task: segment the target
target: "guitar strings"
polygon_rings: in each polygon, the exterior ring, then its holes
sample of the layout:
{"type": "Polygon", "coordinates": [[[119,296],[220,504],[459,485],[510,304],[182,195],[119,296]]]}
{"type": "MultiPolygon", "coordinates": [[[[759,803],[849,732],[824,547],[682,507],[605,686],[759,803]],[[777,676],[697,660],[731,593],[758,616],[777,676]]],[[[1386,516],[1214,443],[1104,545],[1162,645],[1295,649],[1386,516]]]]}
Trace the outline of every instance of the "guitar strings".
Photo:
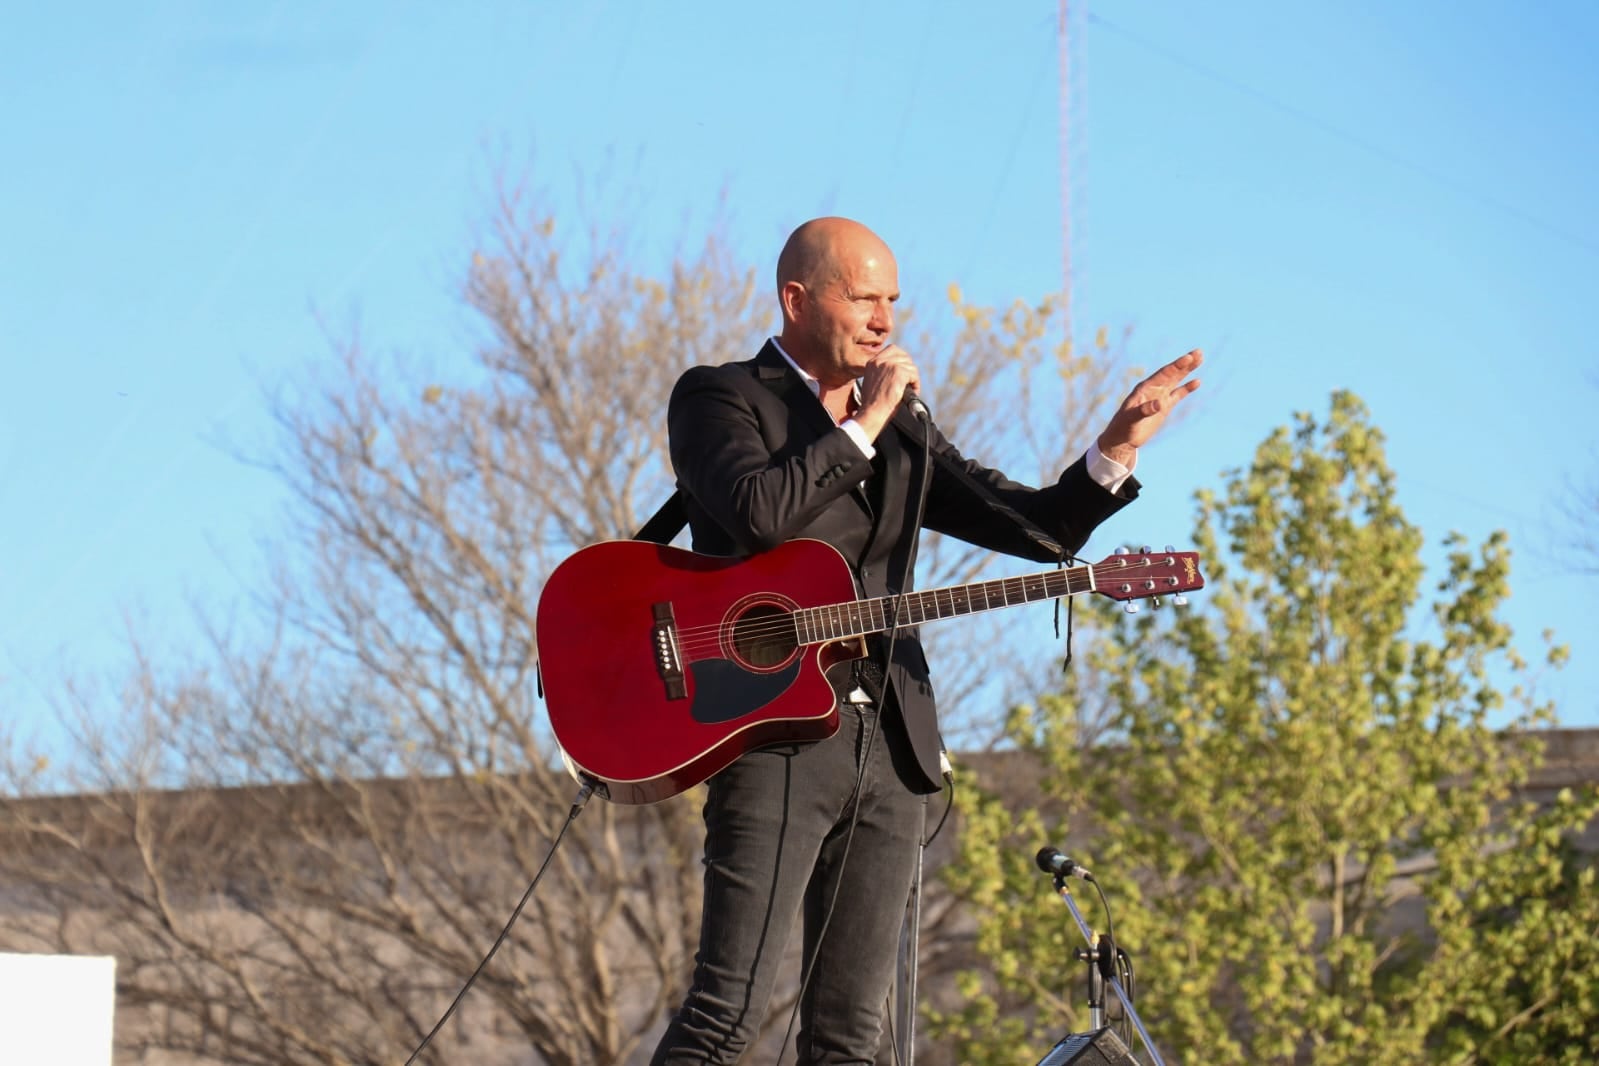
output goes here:
{"type": "MultiPolygon", "coordinates": [[[[736,631],[742,643],[777,638],[791,640],[795,648],[888,630],[886,617],[903,615],[908,607],[931,605],[937,610],[941,595],[954,607],[954,592],[968,586],[956,586],[857,601],[791,610],[766,620],[731,624],[722,621],[678,630],[678,653],[691,660],[707,655],[719,655],[726,640],[736,631]],[[836,612],[836,617],[822,617],[823,623],[869,623],[862,632],[846,632],[818,640],[799,640],[797,616],[803,612],[836,612]],[[885,618],[881,625],[874,619],[885,618]]],[[[984,605],[973,609],[970,592],[964,593],[968,613],[977,613],[1010,605],[1010,590],[1014,583],[1021,583],[1022,602],[1037,602],[1026,598],[1029,582],[1042,585],[1047,598],[1077,595],[1095,589],[1103,577],[1128,574],[1135,568],[1147,570],[1153,566],[1148,557],[1136,562],[1108,561],[1051,573],[974,583],[985,588],[984,605]],[[1073,588],[1073,578],[1088,573],[1095,579],[1084,588],[1073,588]],[[1005,601],[996,605],[989,602],[988,589],[997,586],[1005,601]],[[1065,574],[1065,591],[1050,594],[1048,585],[1061,583],[1056,574],[1065,574]]],[[[903,621],[894,628],[907,628],[929,619],[925,614],[916,621],[903,621]]],[[[1144,596],[1159,595],[1162,590],[1141,590],[1144,596]]],[[[1170,587],[1169,591],[1184,591],[1180,583],[1170,587]]]]}
{"type": "MultiPolygon", "coordinates": [[[[753,637],[772,636],[794,631],[796,616],[805,613],[824,612],[821,623],[866,623],[863,633],[883,631],[889,628],[886,618],[891,615],[906,615],[920,605],[924,611],[914,620],[903,620],[894,628],[906,628],[931,619],[925,611],[928,604],[938,611],[941,600],[954,608],[955,600],[951,587],[907,593],[900,595],[795,609],[766,620],[730,624],[722,621],[705,625],[685,627],[678,630],[680,646],[703,646],[703,638],[708,635],[717,637],[735,629],[743,635],[753,637]],[[880,625],[876,618],[885,619],[880,625]]],[[[1013,582],[1023,582],[1020,599],[1013,603],[1007,590],[1001,603],[991,603],[993,597],[984,595],[979,606],[972,606],[979,601],[968,593],[963,595],[963,603],[969,609],[964,613],[976,613],[1038,600],[1027,598],[1026,582],[1045,583],[1046,598],[1077,594],[1091,590],[1089,586],[1074,590],[1069,579],[1065,591],[1049,595],[1047,586],[1054,575],[1047,575],[1043,578],[1003,578],[1003,584],[1009,586],[1013,582]]],[[[862,634],[852,631],[802,643],[823,643],[862,634]]]]}
{"type": "MultiPolygon", "coordinates": [[[[794,609],[765,621],[745,622],[742,626],[720,622],[683,628],[678,631],[680,646],[705,647],[704,637],[713,637],[713,644],[724,634],[736,628],[744,635],[752,637],[775,636],[794,630],[796,614],[834,611],[838,617],[824,618],[824,622],[865,621],[869,623],[863,633],[887,630],[887,623],[877,624],[873,619],[877,616],[888,617],[887,606],[898,600],[902,602],[893,608],[893,613],[901,613],[910,601],[919,600],[924,604],[930,600],[936,610],[942,597],[954,606],[953,592],[966,586],[917,591],[893,596],[794,609]]],[[[1072,578],[1092,568],[1096,580],[1103,576],[1100,572],[1126,574],[1129,567],[1119,564],[1102,563],[1066,571],[1065,592],[1049,594],[1047,585],[1060,583],[1054,573],[976,583],[983,586],[997,585],[1002,587],[1004,602],[992,605],[985,594],[984,605],[966,613],[976,613],[1011,605],[1009,589],[1014,583],[1022,583],[1021,595],[1028,596],[1027,583],[1043,583],[1046,598],[1059,598],[1093,590],[1095,585],[1072,589],[1072,578]]],[[[847,632],[802,643],[822,643],[863,634],[847,632]]],[[[910,626],[929,619],[924,615],[917,621],[904,621],[900,626],[910,626]]],[[[1159,595],[1163,590],[1141,590],[1144,596],[1159,595]]],[[[967,592],[964,600],[969,609],[973,598],[967,592]]],[[[1171,591],[1185,591],[1173,585],[1171,591]]],[[[1021,603],[1038,601],[1024,598],[1021,603]]],[[[1150,566],[1147,561],[1134,565],[1150,566]]]]}

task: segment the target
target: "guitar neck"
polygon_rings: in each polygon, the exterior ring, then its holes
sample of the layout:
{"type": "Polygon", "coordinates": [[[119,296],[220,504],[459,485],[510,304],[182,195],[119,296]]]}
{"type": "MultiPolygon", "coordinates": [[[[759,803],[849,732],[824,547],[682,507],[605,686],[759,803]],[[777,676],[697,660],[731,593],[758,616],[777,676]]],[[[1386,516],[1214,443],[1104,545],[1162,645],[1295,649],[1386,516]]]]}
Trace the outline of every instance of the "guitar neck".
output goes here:
{"type": "Polygon", "coordinates": [[[799,642],[807,646],[922,624],[927,621],[982,612],[1094,591],[1092,568],[1087,564],[1034,575],[999,579],[798,610],[793,615],[799,642]]]}

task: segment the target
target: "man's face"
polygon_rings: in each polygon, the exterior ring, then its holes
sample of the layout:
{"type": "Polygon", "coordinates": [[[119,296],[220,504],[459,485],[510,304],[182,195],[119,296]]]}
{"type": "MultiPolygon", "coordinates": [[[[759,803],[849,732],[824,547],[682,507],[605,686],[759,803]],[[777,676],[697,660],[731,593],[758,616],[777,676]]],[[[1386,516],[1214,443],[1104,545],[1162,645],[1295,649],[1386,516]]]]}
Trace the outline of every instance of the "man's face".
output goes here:
{"type": "Polygon", "coordinates": [[[821,284],[817,289],[807,291],[803,311],[798,323],[807,339],[811,365],[806,368],[828,387],[837,387],[861,376],[869,362],[887,345],[894,325],[893,304],[899,297],[896,262],[887,248],[879,246],[844,250],[840,256],[838,276],[821,284]]]}

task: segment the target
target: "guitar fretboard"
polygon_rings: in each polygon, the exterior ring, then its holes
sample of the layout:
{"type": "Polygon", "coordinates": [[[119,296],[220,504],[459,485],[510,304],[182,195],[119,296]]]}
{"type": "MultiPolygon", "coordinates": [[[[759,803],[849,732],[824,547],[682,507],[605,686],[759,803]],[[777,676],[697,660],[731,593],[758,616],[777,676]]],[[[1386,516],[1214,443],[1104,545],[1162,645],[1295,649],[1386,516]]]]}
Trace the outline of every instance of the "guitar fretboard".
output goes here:
{"type": "Polygon", "coordinates": [[[800,644],[822,643],[919,624],[927,621],[981,612],[1093,591],[1092,566],[1083,565],[1040,574],[1000,579],[798,610],[792,614],[800,644]]]}

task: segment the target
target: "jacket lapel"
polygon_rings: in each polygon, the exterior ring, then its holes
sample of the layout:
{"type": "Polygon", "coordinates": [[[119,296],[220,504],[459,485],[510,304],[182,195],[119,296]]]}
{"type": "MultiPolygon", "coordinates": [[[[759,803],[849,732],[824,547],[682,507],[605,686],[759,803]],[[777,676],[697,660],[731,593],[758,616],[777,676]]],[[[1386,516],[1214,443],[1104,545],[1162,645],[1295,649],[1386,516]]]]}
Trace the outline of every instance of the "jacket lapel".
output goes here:
{"type": "MultiPolygon", "coordinates": [[[[768,341],[754,359],[753,364],[757,379],[780,399],[811,431],[815,439],[837,428],[831,416],[809,387],[772,343],[768,341]]],[[[868,496],[865,485],[856,485],[850,493],[870,516],[874,514],[873,503],[868,496]]]]}
{"type": "Polygon", "coordinates": [[[753,361],[757,379],[784,402],[812,431],[817,438],[836,427],[820,402],[772,343],[768,341],[753,361]]]}

